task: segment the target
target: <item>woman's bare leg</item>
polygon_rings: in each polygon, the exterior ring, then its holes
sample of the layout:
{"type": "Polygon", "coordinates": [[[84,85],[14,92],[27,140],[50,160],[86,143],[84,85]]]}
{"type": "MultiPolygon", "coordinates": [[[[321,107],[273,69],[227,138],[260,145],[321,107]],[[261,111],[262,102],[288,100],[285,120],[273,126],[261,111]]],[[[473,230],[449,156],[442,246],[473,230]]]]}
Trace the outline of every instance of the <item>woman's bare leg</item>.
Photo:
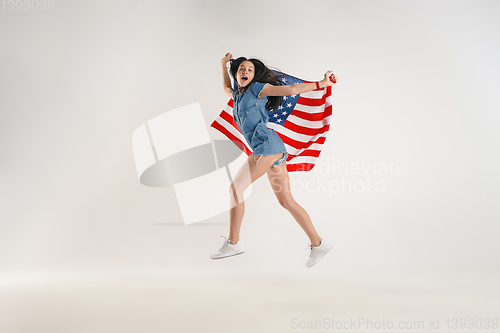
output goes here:
{"type": "Polygon", "coordinates": [[[235,244],[239,239],[239,235],[244,212],[244,198],[243,193],[250,185],[252,183],[263,175],[271,166],[275,161],[282,157],[282,153],[278,154],[266,156],[249,156],[247,160],[238,171],[230,185],[230,230],[228,240],[229,238],[231,244],[235,244]]]}
{"type": "Polygon", "coordinates": [[[290,187],[289,177],[285,161],[277,166],[271,168],[267,171],[268,177],[274,192],[280,204],[291,213],[294,218],[306,233],[310,240],[311,245],[315,247],[320,245],[322,239],[316,231],[308,214],[294,199],[291,194],[290,187]]]}

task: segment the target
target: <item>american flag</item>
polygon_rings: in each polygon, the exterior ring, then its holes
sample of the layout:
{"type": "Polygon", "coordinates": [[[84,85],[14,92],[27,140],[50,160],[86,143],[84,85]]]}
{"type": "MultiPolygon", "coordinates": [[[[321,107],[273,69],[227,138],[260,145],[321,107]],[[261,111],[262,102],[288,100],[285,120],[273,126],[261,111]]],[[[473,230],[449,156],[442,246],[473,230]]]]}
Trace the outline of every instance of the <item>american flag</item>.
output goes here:
{"type": "MultiPolygon", "coordinates": [[[[333,108],[332,101],[332,86],[327,87],[296,95],[284,96],[282,102],[274,112],[268,111],[269,121],[266,125],[277,133],[284,143],[289,155],[286,162],[287,172],[312,170],[324,144],[328,133],[333,108]]],[[[211,126],[221,132],[249,156],[252,152],[251,148],[246,141],[233,117],[233,108],[234,102],[232,97],[217,118],[212,122],[211,126]]],[[[285,85],[289,85],[312,81],[305,81],[292,76],[274,71],[275,73],[283,75],[282,80],[285,85]]],[[[235,90],[238,87],[235,82],[235,90]]]]}

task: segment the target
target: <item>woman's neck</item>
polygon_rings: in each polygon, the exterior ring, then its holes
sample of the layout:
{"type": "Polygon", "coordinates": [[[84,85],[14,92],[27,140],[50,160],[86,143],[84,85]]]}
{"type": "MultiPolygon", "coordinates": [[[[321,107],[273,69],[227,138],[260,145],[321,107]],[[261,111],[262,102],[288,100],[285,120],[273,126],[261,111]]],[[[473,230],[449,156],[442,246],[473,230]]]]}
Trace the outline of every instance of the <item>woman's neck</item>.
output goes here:
{"type": "Polygon", "coordinates": [[[247,89],[251,83],[250,84],[244,87],[242,87],[238,86],[238,93],[241,93],[247,89]]]}

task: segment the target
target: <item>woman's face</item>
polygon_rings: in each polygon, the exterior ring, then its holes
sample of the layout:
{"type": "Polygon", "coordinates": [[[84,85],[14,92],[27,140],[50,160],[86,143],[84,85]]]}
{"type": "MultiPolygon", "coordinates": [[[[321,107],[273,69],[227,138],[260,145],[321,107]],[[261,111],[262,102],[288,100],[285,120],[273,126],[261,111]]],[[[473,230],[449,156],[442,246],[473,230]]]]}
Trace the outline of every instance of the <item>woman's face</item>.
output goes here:
{"type": "Polygon", "coordinates": [[[253,63],[249,61],[243,61],[239,66],[236,77],[237,82],[240,87],[244,87],[250,83],[253,79],[254,77],[254,73],[255,69],[253,63]]]}

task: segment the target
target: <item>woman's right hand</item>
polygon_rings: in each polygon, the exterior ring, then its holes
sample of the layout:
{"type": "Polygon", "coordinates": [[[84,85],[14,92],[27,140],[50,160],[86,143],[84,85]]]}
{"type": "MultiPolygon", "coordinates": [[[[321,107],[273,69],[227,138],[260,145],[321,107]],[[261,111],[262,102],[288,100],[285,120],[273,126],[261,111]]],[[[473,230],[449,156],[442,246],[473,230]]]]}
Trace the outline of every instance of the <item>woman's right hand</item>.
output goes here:
{"type": "Polygon", "coordinates": [[[222,60],[221,61],[222,65],[224,65],[225,66],[229,60],[233,58],[231,53],[226,53],[226,54],[222,60]]]}

